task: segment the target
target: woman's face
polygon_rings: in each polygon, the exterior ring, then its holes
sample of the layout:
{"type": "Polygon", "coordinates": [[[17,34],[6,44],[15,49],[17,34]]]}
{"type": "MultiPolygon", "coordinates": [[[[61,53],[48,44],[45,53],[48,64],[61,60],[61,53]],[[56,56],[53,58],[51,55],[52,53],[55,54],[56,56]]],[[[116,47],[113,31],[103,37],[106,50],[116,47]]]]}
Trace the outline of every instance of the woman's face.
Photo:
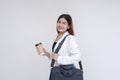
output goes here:
{"type": "Polygon", "coordinates": [[[62,33],[67,31],[68,27],[68,22],[64,19],[66,18],[60,18],[57,23],[57,28],[58,32],[62,33]]]}

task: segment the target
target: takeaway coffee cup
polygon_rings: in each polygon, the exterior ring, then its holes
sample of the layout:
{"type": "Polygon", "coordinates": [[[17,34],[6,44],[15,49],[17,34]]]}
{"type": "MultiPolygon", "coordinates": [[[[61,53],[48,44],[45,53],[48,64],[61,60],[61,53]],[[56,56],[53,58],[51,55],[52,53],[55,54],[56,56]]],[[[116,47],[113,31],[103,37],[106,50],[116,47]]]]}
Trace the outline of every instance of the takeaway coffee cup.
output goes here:
{"type": "Polygon", "coordinates": [[[42,43],[39,43],[35,45],[36,48],[39,55],[43,55],[44,53],[43,47],[42,43]]]}

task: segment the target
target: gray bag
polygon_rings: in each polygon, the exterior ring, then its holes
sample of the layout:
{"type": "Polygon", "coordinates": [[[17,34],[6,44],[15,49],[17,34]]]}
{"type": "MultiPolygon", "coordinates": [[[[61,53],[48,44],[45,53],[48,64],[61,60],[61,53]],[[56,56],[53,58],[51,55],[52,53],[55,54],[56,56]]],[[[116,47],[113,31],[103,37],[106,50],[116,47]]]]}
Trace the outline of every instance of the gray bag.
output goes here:
{"type": "Polygon", "coordinates": [[[79,70],[81,69],[77,69],[72,65],[64,65],[66,66],[63,65],[61,66],[56,66],[51,69],[50,78],[49,80],[83,80],[83,71],[79,70]]]}

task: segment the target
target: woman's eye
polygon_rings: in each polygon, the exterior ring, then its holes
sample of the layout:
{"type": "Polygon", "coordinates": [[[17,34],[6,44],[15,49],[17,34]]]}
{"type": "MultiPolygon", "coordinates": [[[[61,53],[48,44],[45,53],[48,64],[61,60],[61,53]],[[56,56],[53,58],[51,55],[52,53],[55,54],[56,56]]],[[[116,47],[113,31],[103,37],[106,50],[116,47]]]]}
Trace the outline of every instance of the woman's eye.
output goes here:
{"type": "Polygon", "coordinates": [[[58,23],[61,23],[59,20],[58,23]]]}
{"type": "Polygon", "coordinates": [[[66,24],[64,21],[63,24],[66,24]]]}

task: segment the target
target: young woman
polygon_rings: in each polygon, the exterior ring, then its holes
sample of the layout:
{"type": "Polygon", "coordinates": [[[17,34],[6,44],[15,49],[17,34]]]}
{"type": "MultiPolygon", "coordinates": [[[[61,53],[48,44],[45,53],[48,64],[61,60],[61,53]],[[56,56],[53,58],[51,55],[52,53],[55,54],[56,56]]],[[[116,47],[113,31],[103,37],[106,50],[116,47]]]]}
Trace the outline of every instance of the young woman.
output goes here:
{"type": "MultiPolygon", "coordinates": [[[[60,15],[57,21],[56,29],[58,34],[55,40],[52,49],[53,47],[53,53],[50,53],[45,50],[43,51],[45,52],[44,56],[46,56],[55,60],[54,68],[56,66],[64,65],[68,65],[73,64],[75,68],[79,68],[76,66],[80,65],[78,64],[81,59],[81,54],[78,48],[78,46],[76,42],[76,39],[74,35],[73,24],[71,16],[68,14],[63,14],[61,15],[60,15]],[[66,35],[68,35],[65,40],[60,49],[58,53],[54,53],[56,49],[59,45],[59,44],[63,39],[66,35]]],[[[58,77],[60,76],[57,76],[58,74],[55,74],[54,76],[54,80],[55,80],[63,80],[58,77]]],[[[53,79],[51,79],[51,75],[50,78],[50,80],[52,80],[53,80],[53,79]]],[[[67,79],[70,80],[72,79],[67,79]]],[[[59,71],[57,72],[59,73],[59,71]]]]}

